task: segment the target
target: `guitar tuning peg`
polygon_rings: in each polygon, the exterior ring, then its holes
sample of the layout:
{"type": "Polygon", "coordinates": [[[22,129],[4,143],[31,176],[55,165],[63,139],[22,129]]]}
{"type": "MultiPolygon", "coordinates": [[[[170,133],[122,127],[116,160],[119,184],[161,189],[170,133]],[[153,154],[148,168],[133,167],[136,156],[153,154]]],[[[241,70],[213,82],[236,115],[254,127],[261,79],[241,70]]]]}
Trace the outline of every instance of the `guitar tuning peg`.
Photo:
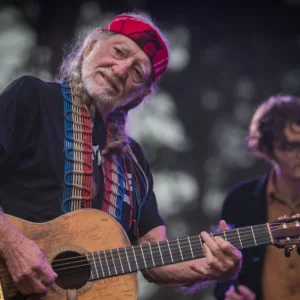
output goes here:
{"type": "Polygon", "coordinates": [[[285,215],[278,218],[278,220],[280,220],[288,218],[288,217],[289,216],[285,215]]]}
{"type": "Polygon", "coordinates": [[[296,213],[298,214],[292,215],[292,218],[300,218],[300,214],[296,213]]]}
{"type": "MultiPolygon", "coordinates": [[[[286,246],[284,249],[284,254],[286,257],[290,257],[291,251],[295,248],[292,246],[286,246]]],[[[297,251],[298,253],[298,249],[297,247],[297,251]]]]}

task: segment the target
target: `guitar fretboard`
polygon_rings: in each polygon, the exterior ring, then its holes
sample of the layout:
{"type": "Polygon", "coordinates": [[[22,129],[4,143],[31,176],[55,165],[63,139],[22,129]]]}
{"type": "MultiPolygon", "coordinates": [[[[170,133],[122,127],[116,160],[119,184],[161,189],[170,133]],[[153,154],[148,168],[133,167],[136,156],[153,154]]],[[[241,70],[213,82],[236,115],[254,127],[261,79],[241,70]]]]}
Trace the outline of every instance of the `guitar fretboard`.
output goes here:
{"type": "MultiPolygon", "coordinates": [[[[91,267],[91,280],[93,280],[131,273],[146,269],[177,263],[204,257],[203,242],[199,235],[177,239],[126,247],[108,250],[88,253],[87,257],[91,267]]],[[[258,246],[271,244],[272,240],[269,231],[268,224],[252,226],[236,229],[228,230],[216,233],[210,233],[214,237],[219,236],[223,238],[239,249],[243,249],[258,246]]]]}

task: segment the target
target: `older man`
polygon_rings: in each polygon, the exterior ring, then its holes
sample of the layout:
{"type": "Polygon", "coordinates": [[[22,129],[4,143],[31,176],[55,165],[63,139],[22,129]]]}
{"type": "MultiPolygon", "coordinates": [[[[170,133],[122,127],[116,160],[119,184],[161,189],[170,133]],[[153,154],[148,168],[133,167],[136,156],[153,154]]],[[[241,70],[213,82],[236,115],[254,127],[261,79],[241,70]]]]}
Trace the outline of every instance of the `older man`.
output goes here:
{"type": "MultiPolygon", "coordinates": [[[[105,29],[96,28],[82,41],[78,42],[76,46],[63,62],[58,82],[46,82],[31,76],[24,76],[13,81],[1,94],[0,129],[0,161],[1,169],[0,181],[1,203],[3,211],[0,216],[0,251],[19,291],[24,295],[34,293],[41,294],[46,293],[50,286],[58,277],[37,245],[22,234],[7,218],[7,214],[35,222],[43,222],[48,221],[73,210],[84,208],[95,208],[106,212],[115,218],[123,227],[131,242],[143,244],[167,239],[165,225],[158,211],[150,169],[139,145],[127,136],[125,130],[126,118],[129,110],[137,106],[152,92],[154,85],[166,70],[168,65],[168,49],[165,37],[147,16],[135,14],[122,14],[113,19],[105,29]]],[[[145,277],[155,283],[170,287],[191,286],[204,280],[225,279],[230,278],[238,272],[241,258],[240,252],[226,241],[218,237],[214,239],[207,233],[203,231],[202,236],[206,258],[150,269],[144,272],[145,277]]],[[[226,225],[223,221],[220,226],[226,230],[226,225]]]]}

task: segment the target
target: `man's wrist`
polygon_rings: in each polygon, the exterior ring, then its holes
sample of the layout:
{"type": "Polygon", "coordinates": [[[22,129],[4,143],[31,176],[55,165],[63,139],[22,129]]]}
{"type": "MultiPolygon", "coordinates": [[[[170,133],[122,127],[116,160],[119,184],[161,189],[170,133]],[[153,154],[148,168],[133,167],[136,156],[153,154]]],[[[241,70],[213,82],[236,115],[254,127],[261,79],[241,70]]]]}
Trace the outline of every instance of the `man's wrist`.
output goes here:
{"type": "Polygon", "coordinates": [[[11,244],[15,241],[17,236],[20,234],[16,227],[11,223],[10,222],[5,215],[2,209],[0,211],[0,254],[1,256],[5,256],[5,252],[10,248],[11,244]]]}

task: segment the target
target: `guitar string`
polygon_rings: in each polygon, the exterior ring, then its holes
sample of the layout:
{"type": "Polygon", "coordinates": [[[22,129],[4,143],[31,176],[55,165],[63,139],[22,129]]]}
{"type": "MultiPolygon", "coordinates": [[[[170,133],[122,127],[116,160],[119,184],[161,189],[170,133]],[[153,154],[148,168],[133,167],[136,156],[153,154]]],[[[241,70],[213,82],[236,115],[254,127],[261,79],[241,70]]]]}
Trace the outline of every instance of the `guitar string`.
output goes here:
{"type": "MultiPolygon", "coordinates": [[[[150,251],[150,247],[156,246],[158,248],[158,243],[142,244],[141,245],[143,249],[143,253],[147,255],[150,254],[154,255],[167,250],[169,251],[169,247],[174,248],[175,244],[179,250],[178,244],[179,242],[181,250],[190,249],[190,244],[197,242],[197,245],[201,246],[201,242],[204,243],[202,239],[200,240],[200,235],[196,236],[193,236],[188,239],[186,238],[175,240],[170,241],[169,243],[166,241],[160,241],[159,247],[161,251],[152,249],[150,251]],[[147,247],[147,249],[143,248],[147,247]]],[[[129,251],[137,251],[141,252],[140,245],[136,245],[132,246],[127,246],[119,248],[113,248],[115,249],[108,250],[96,251],[92,253],[103,254],[104,256],[104,253],[110,255],[110,251],[115,252],[119,249],[121,251],[125,251],[124,248],[129,251]]],[[[54,259],[53,263],[70,261],[74,261],[78,264],[78,258],[86,258],[86,255],[80,255],[80,256],[68,258],[60,259],[54,259]]],[[[240,240],[238,236],[236,239],[236,234],[237,233],[229,232],[226,235],[227,240],[231,243],[236,243],[240,244],[240,240]],[[235,238],[231,239],[233,235],[235,238]]],[[[261,228],[259,233],[256,229],[256,236],[255,234],[256,239],[268,237],[269,239],[269,234],[266,228],[261,228]]],[[[248,241],[252,241],[252,245],[254,243],[254,239],[252,233],[244,237],[242,236],[243,232],[240,232],[240,236],[243,244],[244,244],[248,241]]],[[[134,254],[126,253],[128,254],[120,254],[121,258],[134,257],[134,254]]],[[[225,235],[221,233],[217,233],[218,236],[225,235]]],[[[91,256],[92,252],[89,252],[87,254],[91,256]]],[[[170,249],[175,251],[179,251],[177,249],[170,249]]],[[[120,256],[116,253],[114,255],[120,256]]],[[[193,244],[192,247],[196,247],[193,244]]]]}
{"type": "MultiPolygon", "coordinates": [[[[159,254],[159,255],[168,248],[168,245],[160,245],[160,249],[161,251],[149,251],[145,251],[145,249],[143,249],[143,253],[133,253],[131,255],[129,251],[137,250],[140,250],[140,247],[134,246],[125,247],[128,251],[127,256],[126,254],[121,256],[121,260],[123,258],[127,258],[132,260],[132,258],[137,258],[138,259],[143,258],[143,254],[148,256],[149,252],[152,256],[159,254]],[[136,247],[133,250],[132,249],[132,247],[136,247]]],[[[79,256],[75,257],[61,260],[54,260],[53,263],[69,260],[72,264],[73,263],[77,264],[81,262],[86,262],[86,256],[79,256]],[[84,260],[78,262],[78,258],[84,258],[84,260]]],[[[113,260],[119,260],[119,254],[117,258],[116,258],[110,255],[110,250],[105,250],[107,251],[97,252],[98,253],[104,253],[108,256],[105,258],[111,262],[113,262],[113,260]]],[[[189,249],[190,251],[190,244],[189,242],[185,242],[181,244],[181,250],[189,249]],[[187,246],[184,245],[189,245],[187,246]]],[[[249,239],[247,239],[243,238],[243,243],[246,247],[247,240],[251,240],[252,241],[250,245],[253,245],[253,237],[249,237],[249,239]]],[[[239,244],[240,240],[236,238],[234,242],[234,240],[230,240],[231,243],[237,242],[239,244]]],[[[195,238],[196,237],[192,237],[191,239],[190,237],[190,242],[193,243],[195,238]]],[[[257,240],[261,237],[263,237],[256,234],[256,238],[257,240]]],[[[65,264],[56,265],[53,265],[53,267],[61,266],[65,264]]],[[[143,244],[142,246],[144,247],[150,245],[148,244],[143,244]]],[[[199,235],[196,239],[197,242],[199,242],[199,235]]],[[[167,244],[167,242],[165,241],[161,241],[165,244],[167,244]]],[[[230,232],[228,232],[227,237],[229,237],[230,232]]],[[[174,246],[170,243],[170,248],[174,246]]],[[[269,239],[269,235],[265,236],[269,239]]],[[[91,256],[91,252],[87,254],[91,256]]],[[[99,262],[100,264],[100,260],[96,258],[99,262]]],[[[116,249],[112,249],[112,251],[115,250],[116,252],[116,249]]],[[[177,244],[176,241],[172,241],[177,244]]],[[[152,244],[153,245],[151,246],[156,245],[158,244],[152,244]]],[[[125,248],[119,248],[121,250],[125,248]]],[[[221,234],[223,233],[219,233],[217,234],[221,234]]],[[[0,270],[0,274],[2,273],[0,270]]],[[[231,233],[233,233],[232,230],[231,233]]],[[[193,247],[195,247],[194,244],[193,247]]],[[[102,261],[101,257],[100,258],[102,261]]]]}
{"type": "MultiPolygon", "coordinates": [[[[100,262],[95,264],[98,272],[102,275],[97,277],[99,278],[112,277],[108,274],[117,275],[122,275],[123,271],[119,271],[119,274],[115,272],[119,270],[124,270],[124,273],[130,273],[130,269],[134,272],[145,268],[146,266],[144,261],[138,257],[134,265],[128,263],[128,267],[121,263],[115,263],[115,268],[109,268],[109,265],[105,266],[104,267],[103,271],[100,271],[100,262]],[[129,264],[132,268],[129,269],[129,264]]],[[[71,267],[55,270],[60,277],[69,277],[76,276],[80,273],[86,273],[86,271],[81,269],[78,270],[79,267],[90,267],[90,263],[86,263],[83,265],[76,265],[75,267],[71,267]],[[69,272],[69,274],[58,274],[62,272],[60,271],[69,272]],[[77,269],[75,275],[74,273],[75,269],[77,269]]],[[[182,262],[182,258],[179,253],[172,256],[175,263],[182,262]]],[[[197,255],[204,256],[203,250],[195,250],[194,253],[194,257],[201,258],[197,255]]],[[[168,261],[167,265],[168,264],[172,264],[171,258],[167,259],[165,257],[164,264],[168,261]]],[[[193,260],[191,253],[188,258],[185,256],[184,260],[193,260]]],[[[156,266],[161,266],[163,265],[161,260],[158,261],[160,262],[156,261],[156,266]]],[[[5,275],[10,276],[7,271],[5,275]]],[[[95,269],[94,272],[95,274],[95,269]]],[[[94,279],[96,278],[91,278],[94,279]]]]}
{"type": "MultiPolygon", "coordinates": [[[[144,251],[142,252],[147,255],[150,253],[155,254],[169,250],[169,247],[173,248],[175,244],[177,249],[179,242],[181,250],[186,248],[190,248],[191,244],[195,242],[199,243],[200,235],[197,236],[192,236],[188,239],[187,237],[176,240],[166,241],[160,241],[159,246],[160,250],[148,249],[150,244],[144,244],[140,245],[130,246],[120,248],[116,248],[110,250],[94,251],[95,255],[104,254],[104,253],[110,255],[110,251],[117,252],[118,249],[123,252],[124,248],[129,251],[132,251],[132,247],[134,248],[133,251],[144,251]],[[143,249],[141,250],[141,245],[143,249]]],[[[240,238],[232,239],[232,236],[236,237],[237,233],[230,230],[225,234],[228,241],[232,243],[240,241],[240,238]]],[[[123,253],[124,254],[120,254],[121,258],[125,258],[129,256],[133,257],[135,255],[128,253],[127,255],[123,253]]],[[[64,261],[71,260],[74,258],[67,258],[63,259],[55,260],[55,262],[59,262],[64,261]]],[[[264,231],[263,234],[269,235],[267,228],[260,228],[260,231],[264,231]]],[[[239,231],[241,238],[244,242],[247,240],[243,237],[244,231],[239,231]]],[[[213,237],[218,236],[224,237],[224,233],[215,233],[213,237]]],[[[150,243],[151,247],[158,247],[157,243],[150,243]]],[[[256,239],[260,238],[259,234],[256,227],[256,239]]],[[[249,236],[250,240],[254,240],[252,232],[249,236]]],[[[112,255],[120,255],[116,253],[112,255]]],[[[201,242],[204,243],[204,242],[201,238],[201,242]]],[[[194,247],[196,245],[191,245],[194,247]]],[[[91,252],[88,253],[91,254],[91,252]]]]}
{"type": "MultiPolygon", "coordinates": [[[[83,270],[77,270],[76,273],[62,274],[59,276],[66,278],[66,277],[71,278],[78,277],[79,274],[80,276],[80,273],[87,273],[83,270]]],[[[16,291],[17,291],[17,289],[14,283],[12,281],[7,284],[7,293],[10,294],[16,291]]],[[[123,275],[123,274],[122,273],[118,274],[113,274],[109,276],[109,274],[107,271],[107,276],[103,277],[88,279],[88,281],[92,281],[98,279],[102,279],[115,276],[123,275]]],[[[173,257],[176,259],[174,260],[178,259],[179,260],[175,262],[177,263],[181,262],[181,255],[179,254],[173,257]]],[[[132,268],[132,271],[128,270],[125,274],[133,273],[139,271],[132,268]]],[[[195,251],[197,257],[200,253],[200,255],[203,255],[203,253],[200,249],[200,251],[195,251]]],[[[186,260],[192,260],[192,258],[188,259],[186,260]]],[[[169,264],[172,264],[171,260],[169,264]]],[[[67,272],[71,270],[69,269],[68,269],[67,272]]],[[[141,268],[140,270],[143,269],[145,268],[141,268]]],[[[85,265],[83,266],[87,266],[89,265],[85,265]]]]}
{"type": "MultiPolygon", "coordinates": [[[[231,243],[236,242],[244,241],[246,240],[243,234],[248,234],[249,238],[254,241],[260,237],[261,231],[263,231],[262,235],[263,234],[267,234],[270,238],[269,232],[265,223],[260,225],[256,225],[252,226],[252,231],[251,227],[241,228],[229,230],[223,231],[224,232],[213,233],[213,237],[219,236],[231,243]],[[235,237],[240,234],[240,237],[235,237]],[[233,236],[236,239],[232,239],[233,236]]],[[[197,236],[192,236],[175,239],[162,241],[159,242],[159,246],[162,251],[168,250],[169,246],[173,248],[174,244],[177,248],[179,242],[181,248],[185,246],[189,247],[190,242],[198,242],[201,235],[195,235],[197,236]]],[[[132,247],[136,250],[140,250],[140,245],[142,248],[150,246],[148,244],[143,244],[139,245],[136,245],[104,250],[92,252],[95,253],[104,253],[104,252],[108,253],[111,251],[117,251],[117,249],[121,250],[125,248],[131,251],[132,247]]],[[[55,262],[60,262],[70,260],[74,258],[64,258],[55,260],[55,262]]],[[[275,232],[283,229],[279,228],[277,229],[271,228],[271,232],[275,232]]],[[[150,242],[151,246],[156,246],[157,243],[150,242]]],[[[144,252],[148,254],[152,251],[146,250],[150,252],[144,252]]],[[[203,239],[201,239],[201,242],[204,243],[203,239]]],[[[156,253],[158,253],[161,251],[157,250],[156,253]]],[[[124,254],[123,257],[127,257],[124,254]]],[[[295,227],[291,225],[290,227],[295,227]]],[[[285,228],[288,229],[289,227],[285,228]]]]}
{"type": "MultiPolygon", "coordinates": [[[[154,261],[161,261],[165,259],[168,259],[166,255],[163,255],[162,251],[150,252],[144,252],[145,255],[152,254],[148,259],[144,258],[143,254],[142,252],[129,255],[129,252],[127,256],[130,259],[125,262],[129,265],[136,264],[136,261],[144,263],[144,261],[151,261],[153,256],[154,261]]],[[[93,265],[100,266],[102,262],[107,266],[106,260],[111,263],[111,268],[113,268],[113,262],[117,266],[121,266],[123,262],[119,262],[120,260],[118,256],[114,257],[110,255],[99,259],[92,257],[90,252],[88,258],[89,262],[95,264],[93,265]]],[[[187,247],[181,248],[181,252],[177,250],[177,253],[171,255],[169,250],[167,255],[171,258],[177,255],[184,258],[184,261],[186,256],[196,256],[195,253],[197,252],[204,256],[204,252],[202,248],[198,249],[194,248],[192,252],[191,249],[188,245],[187,247]],[[188,249],[188,253],[184,251],[188,249]]],[[[243,245],[246,249],[250,246],[254,245],[252,241],[244,241],[243,245]]],[[[55,265],[57,272],[71,267],[64,268],[58,268],[65,265],[65,264],[61,264],[59,265],[55,265]]],[[[270,241],[269,237],[265,237],[265,239],[258,242],[259,244],[264,243],[269,243],[270,241]]],[[[82,263],[87,262],[87,260],[83,260],[79,262],[82,263]]],[[[126,258],[126,255],[123,257],[126,258]]]]}
{"type": "MultiPolygon", "coordinates": [[[[129,258],[129,256],[132,260],[132,257],[135,257],[135,259],[140,261],[141,258],[143,259],[141,261],[144,262],[144,258],[142,253],[140,254],[136,253],[138,254],[126,256],[129,258]]],[[[152,256],[154,256],[159,253],[160,255],[161,253],[161,251],[151,251],[153,252],[149,251],[148,253],[144,252],[144,254],[146,254],[151,253],[152,256]]],[[[234,230],[228,230],[226,236],[229,237],[231,233],[235,235],[237,234],[232,231],[236,231],[234,230]]],[[[111,262],[117,258],[107,256],[106,259],[111,262]]],[[[246,239],[243,238],[243,244],[247,247],[248,245],[246,246],[246,239]]],[[[266,242],[270,242],[270,238],[269,235],[265,236],[269,239],[266,240],[266,242]]],[[[116,263],[118,264],[115,264],[116,267],[120,267],[122,264],[116,263]]],[[[256,237],[257,239],[263,237],[256,234],[256,237]]],[[[75,262],[73,258],[74,263],[79,264],[77,263],[81,261],[77,261],[75,257],[75,262]]],[[[218,234],[222,234],[224,232],[220,232],[213,235],[217,236],[218,234]]],[[[265,226],[266,224],[262,225],[257,225],[255,226],[256,228],[260,226],[265,226]]],[[[66,269],[70,269],[70,266],[69,268],[58,269],[58,271],[66,269]]],[[[191,247],[181,247],[181,249],[184,249],[189,248],[191,247]]],[[[127,247],[129,251],[130,249],[131,251],[132,247],[127,247]]],[[[85,266],[90,266],[89,262],[88,264],[85,264],[85,266]]],[[[243,228],[248,230],[249,230],[250,227],[246,227],[248,228],[243,228]]],[[[242,232],[242,228],[238,230],[240,231],[241,234],[242,232]]],[[[195,253],[197,250],[194,249],[193,252],[195,253]]],[[[77,266],[71,268],[78,268],[78,264],[77,266]]],[[[253,241],[249,244],[252,245],[253,245],[253,241]]],[[[85,260],[81,262],[87,262],[86,259],[85,260]]],[[[253,240],[253,237],[251,237],[250,240],[253,240]]],[[[190,238],[191,243],[192,242],[192,238],[190,238]]],[[[98,258],[99,262],[99,266],[100,265],[100,261],[98,258]]],[[[240,240],[236,239],[237,242],[240,240]]],[[[229,241],[232,243],[233,243],[233,241],[229,241]]],[[[85,258],[85,256],[82,256],[83,259],[83,257],[85,258]]],[[[109,266],[106,268],[109,269],[109,266]]],[[[201,251],[202,252],[203,252],[202,248],[201,251]]],[[[187,255],[183,253],[185,256],[187,255]]],[[[172,256],[174,257],[176,254],[172,256]]],[[[129,266],[129,262],[128,260],[128,264],[129,266]]],[[[166,244],[166,241],[162,241],[165,242],[166,244]]],[[[163,249],[160,250],[164,251],[163,249]]],[[[183,239],[186,240],[186,238],[183,239]]],[[[199,240],[199,238],[196,239],[199,240]]],[[[117,260],[119,260],[118,257],[117,260]]],[[[172,241],[175,242],[177,241],[172,241]]],[[[137,246],[132,246],[135,247],[137,246]]],[[[0,274],[2,273],[1,271],[0,274]]]]}
{"type": "MultiPolygon", "coordinates": [[[[179,242],[181,249],[185,246],[189,247],[189,239],[191,243],[194,242],[199,242],[200,235],[195,235],[197,236],[192,236],[180,238],[176,239],[177,240],[171,239],[173,240],[160,241],[160,245],[161,251],[168,250],[169,246],[172,247],[176,246],[177,248],[179,242]],[[161,245],[165,243],[167,245],[161,245]]],[[[236,237],[237,233],[237,228],[232,230],[226,230],[224,235],[224,232],[213,233],[214,237],[218,236],[227,238],[229,242],[234,242],[236,241],[231,237],[236,237]]],[[[269,233],[265,224],[258,225],[252,226],[253,230],[255,229],[256,233],[254,233],[255,238],[259,238],[259,234],[263,231],[263,233],[269,234],[269,233]]],[[[125,248],[131,251],[132,247],[138,250],[140,249],[140,245],[135,245],[131,246],[127,246],[118,248],[111,249],[111,251],[117,251],[117,249],[121,250],[125,248]]],[[[83,255],[81,256],[73,257],[69,258],[55,259],[54,262],[62,262],[75,259],[79,257],[86,257],[83,255]]],[[[252,228],[242,228],[238,229],[242,240],[246,239],[241,236],[252,228]]],[[[95,251],[94,253],[98,252],[102,253],[106,252],[110,252],[110,250],[103,250],[99,251],[95,251]]],[[[253,234],[251,230],[251,233],[247,233],[252,240],[253,238],[253,234]]],[[[148,244],[141,244],[142,248],[150,246],[148,244]]],[[[153,250],[152,253],[159,253],[159,250],[153,250]]],[[[157,245],[157,243],[150,243],[152,247],[157,245]]],[[[148,253],[152,252],[147,249],[144,253],[148,253]]],[[[122,254],[124,259],[127,255],[122,254]]],[[[235,240],[239,242],[239,237],[235,240]]],[[[204,242],[201,238],[201,242],[204,243],[204,242]]],[[[92,252],[87,252],[90,253],[92,252]]]]}
{"type": "MultiPolygon", "coordinates": [[[[175,243],[177,249],[174,249],[174,245],[165,241],[161,241],[159,247],[157,243],[145,244],[141,244],[142,247],[138,246],[129,246],[121,248],[116,248],[109,250],[90,252],[87,253],[88,259],[103,260],[107,255],[107,259],[113,260],[126,259],[126,258],[143,257],[143,255],[158,255],[162,254],[167,251],[169,253],[173,251],[182,251],[189,250],[189,252],[193,252],[195,247],[201,247],[200,236],[196,237],[198,238],[194,237],[189,239],[190,241],[179,242],[180,246],[180,250],[179,249],[177,241],[175,243]],[[124,249],[124,248],[128,251],[127,256],[124,249]],[[99,257],[102,253],[103,258],[99,257]],[[197,245],[193,244],[197,241],[197,245]],[[154,247],[158,249],[153,249],[154,247]],[[93,259],[93,255],[95,256],[93,259]]],[[[246,242],[251,242],[252,245],[256,245],[254,241],[253,236],[245,238],[241,237],[243,246],[248,243],[246,242]]],[[[72,258],[68,258],[69,262],[63,263],[65,264],[60,264],[61,260],[53,260],[53,266],[57,267],[61,265],[66,265],[72,263],[72,258]]],[[[267,238],[269,242],[271,242],[268,233],[264,233],[265,236],[261,235],[256,237],[256,243],[261,238],[267,238]]],[[[233,239],[227,236],[227,240],[231,243],[237,243],[241,245],[239,238],[233,239]]],[[[79,256],[73,258],[78,263],[79,256]]]]}
{"type": "MultiPolygon", "coordinates": [[[[173,255],[174,263],[180,262],[181,255],[179,254],[173,255]],[[177,260],[177,257],[179,257],[179,260],[177,260]]],[[[76,275],[72,273],[71,274],[67,274],[63,274],[63,277],[66,277],[66,275],[69,277],[71,276],[72,277],[77,276],[79,272],[77,269],[76,275]]],[[[137,270],[133,270],[132,272],[135,272],[139,270],[139,269],[143,269],[143,267],[139,268],[137,263],[137,270]]],[[[195,250],[194,251],[196,258],[197,256],[199,251],[195,250]]],[[[190,258],[185,258],[185,260],[191,260],[194,258],[192,257],[188,257],[190,258]]],[[[266,242],[270,242],[270,238],[271,237],[267,236],[268,240],[267,238],[266,242]]],[[[112,276],[121,275],[123,274],[121,273],[117,274],[112,274],[112,276]]],[[[116,269],[122,265],[120,264],[116,265],[115,264],[116,269]]],[[[200,253],[202,256],[203,254],[203,252],[201,248],[200,253]]],[[[169,264],[171,264],[172,263],[171,259],[168,263],[169,264]]],[[[107,267],[107,273],[109,269],[109,268],[108,264],[107,267]]],[[[144,261],[145,260],[141,260],[143,264],[145,264],[144,261]]],[[[69,271],[74,268],[67,268],[70,269],[66,271],[69,271]]],[[[89,266],[91,265],[87,264],[83,266],[89,266]]],[[[125,273],[129,273],[129,270],[125,272],[125,273]]],[[[250,245],[253,245],[253,242],[251,242],[250,245]]],[[[245,240],[244,241],[244,245],[246,245],[245,240]]],[[[108,273],[106,277],[110,277],[108,275],[108,273]]],[[[167,261],[166,257],[165,260],[166,261],[167,261]]],[[[12,284],[14,284],[13,281],[12,284]]],[[[16,290],[15,287],[14,290],[16,290]]],[[[113,260],[113,257],[112,258],[113,260]]],[[[145,266],[146,268],[146,265],[145,266]]],[[[78,269],[78,266],[77,267],[78,269]]],[[[81,271],[82,273],[82,270],[81,271]]]]}
{"type": "MultiPolygon", "coordinates": [[[[79,267],[88,266],[90,267],[90,264],[84,255],[85,260],[80,261],[76,260],[72,262],[72,264],[76,264],[75,266],[71,266],[57,269],[57,267],[64,266],[63,264],[57,265],[53,265],[54,271],[61,271],[69,269],[74,269],[79,267]],[[78,265],[78,263],[82,263],[81,262],[85,264],[78,265]]],[[[132,268],[132,263],[135,263],[135,261],[142,262],[144,265],[144,258],[141,252],[141,254],[136,253],[135,255],[127,255],[128,259],[129,259],[127,264],[131,266],[132,268]],[[131,259],[131,264],[130,262],[131,259]]],[[[114,258],[110,256],[105,257],[110,263],[114,262],[117,269],[118,266],[119,270],[123,264],[123,266],[126,264],[119,263],[119,258],[114,258]]],[[[96,267],[100,266],[102,261],[103,262],[105,270],[106,268],[108,273],[110,268],[110,267],[105,265],[107,265],[106,260],[101,259],[101,263],[99,259],[95,259],[99,262],[96,263],[96,267]]],[[[161,256],[156,257],[158,253],[160,256],[160,251],[155,251],[157,252],[152,251],[152,257],[153,255],[155,261],[157,262],[158,257],[160,262],[161,260],[161,256]]],[[[244,246],[247,247],[250,245],[254,245],[252,239],[248,239],[248,244],[246,240],[244,240],[244,246]]],[[[195,253],[199,253],[203,256],[203,249],[198,250],[194,248],[193,252],[195,257],[195,253]]],[[[264,240],[260,240],[259,243],[264,242],[270,242],[270,240],[269,236],[265,236],[264,240]]],[[[188,249],[190,247],[184,247],[182,254],[184,256],[188,255],[186,254],[188,253],[184,253],[184,249],[188,249]]],[[[173,254],[173,260],[176,255],[180,257],[182,257],[180,253],[176,254],[173,254]]],[[[113,267],[112,264],[111,264],[111,268],[113,267]]],[[[147,253],[151,253],[150,251],[147,253]]],[[[89,261],[92,262],[93,264],[93,261],[89,261]]],[[[131,249],[133,248],[128,248],[131,249]]]]}

